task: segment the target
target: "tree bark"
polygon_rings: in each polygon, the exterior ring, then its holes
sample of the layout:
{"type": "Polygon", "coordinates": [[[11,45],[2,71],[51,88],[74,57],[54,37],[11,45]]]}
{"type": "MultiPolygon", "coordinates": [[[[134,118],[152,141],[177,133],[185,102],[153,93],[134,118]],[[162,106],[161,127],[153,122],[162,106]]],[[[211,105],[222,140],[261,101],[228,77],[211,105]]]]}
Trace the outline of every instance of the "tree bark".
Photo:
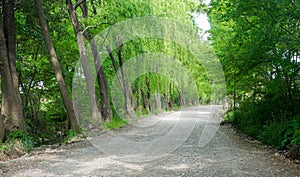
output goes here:
{"type": "MultiPolygon", "coordinates": [[[[98,52],[96,44],[92,36],[85,32],[84,34],[83,34],[86,39],[90,41],[91,46],[92,50],[92,54],[94,59],[94,64],[96,72],[97,80],[99,87],[100,91],[101,107],[102,118],[104,122],[110,121],[113,115],[112,116],[112,111],[110,107],[110,101],[108,87],[106,77],[102,66],[101,63],[100,57],[98,52]]],[[[81,0],[83,1],[76,0],[76,4],[79,4],[81,9],[83,18],[88,18],[88,9],[86,4],[86,0],[81,0]]],[[[75,10],[73,5],[73,7],[75,14],[74,16],[75,18],[74,22],[77,23],[76,27],[78,28],[77,31],[78,32],[83,30],[79,22],[76,17],[76,5],[75,8],[75,10]]]]}
{"type": "Polygon", "coordinates": [[[149,106],[150,108],[149,99],[148,101],[147,96],[143,90],[141,90],[141,94],[142,98],[143,101],[142,101],[144,109],[146,110],[147,114],[151,113],[150,112],[150,110],[149,106]]]}
{"type": "Polygon", "coordinates": [[[109,122],[112,118],[113,116],[112,111],[110,107],[110,99],[109,95],[108,86],[104,70],[101,64],[101,61],[98,50],[97,51],[97,46],[92,36],[87,33],[84,33],[84,37],[88,40],[90,41],[90,43],[92,50],[92,55],[93,55],[95,71],[96,71],[97,80],[99,87],[100,91],[101,107],[102,118],[104,122],[109,122]]]}
{"type": "Polygon", "coordinates": [[[91,43],[93,57],[94,59],[94,64],[96,72],[98,85],[99,85],[100,93],[101,105],[102,119],[106,122],[110,121],[113,115],[112,116],[112,111],[110,107],[110,100],[107,82],[105,74],[103,68],[101,64],[100,56],[99,55],[95,41],[93,39],[89,42],[91,43]]]}
{"type": "Polygon", "coordinates": [[[88,60],[86,49],[84,42],[84,37],[82,31],[81,33],[82,28],[77,18],[76,14],[76,10],[73,5],[71,1],[72,0],[66,0],[66,7],[67,7],[71,22],[76,36],[80,58],[81,63],[83,68],[85,78],[86,78],[87,87],[89,94],[90,104],[91,110],[90,110],[92,118],[97,121],[101,121],[102,117],[101,114],[98,109],[97,104],[95,91],[95,87],[92,75],[91,69],[89,65],[88,60]]]}
{"type": "Polygon", "coordinates": [[[44,12],[42,8],[42,5],[40,0],[34,0],[36,8],[40,21],[43,34],[47,49],[49,53],[51,63],[54,69],[55,75],[59,88],[63,101],[65,107],[67,112],[69,122],[69,126],[73,131],[77,132],[81,131],[77,120],[76,117],[73,106],[72,101],[68,93],[67,85],[65,83],[59,62],[53,45],[51,39],[48,29],[46,21],[44,16],[44,12]]]}
{"type": "Polygon", "coordinates": [[[154,111],[153,110],[153,106],[151,100],[151,89],[150,82],[147,76],[146,80],[147,92],[147,96],[148,104],[147,102],[149,111],[150,112],[154,111]]]}
{"type": "Polygon", "coordinates": [[[0,21],[0,55],[1,73],[2,85],[1,83],[2,95],[2,106],[1,113],[5,118],[4,123],[1,125],[7,130],[19,130],[26,131],[24,118],[23,113],[23,107],[18,85],[18,77],[16,67],[16,37],[15,33],[14,0],[8,0],[10,1],[2,0],[2,10],[1,19],[3,19],[4,25],[0,21]]]}
{"type": "Polygon", "coordinates": [[[125,75],[123,65],[122,51],[123,49],[123,41],[121,36],[118,36],[119,49],[118,52],[119,65],[120,65],[121,76],[124,88],[125,104],[125,109],[127,113],[130,117],[135,117],[134,112],[132,101],[131,96],[132,98],[132,93],[129,81],[127,81],[125,75]]]}
{"type": "Polygon", "coordinates": [[[0,142],[4,141],[5,137],[5,133],[4,118],[5,118],[1,113],[0,115],[0,142]]]}
{"type": "Polygon", "coordinates": [[[118,53],[118,57],[120,66],[118,67],[116,60],[114,56],[110,47],[108,46],[106,46],[106,49],[109,55],[111,60],[112,60],[113,66],[116,73],[117,78],[121,87],[122,92],[124,97],[125,102],[124,109],[126,113],[129,117],[134,117],[133,108],[131,105],[131,101],[129,91],[128,86],[124,79],[124,72],[122,69],[122,61],[121,54],[120,54],[122,50],[122,46],[120,46],[118,53]],[[119,67],[121,72],[119,72],[118,73],[119,67]]]}
{"type": "Polygon", "coordinates": [[[16,68],[16,38],[15,19],[14,11],[15,5],[15,1],[13,0],[2,0],[3,14],[3,27],[4,33],[6,40],[6,44],[8,52],[9,61],[12,78],[13,87],[18,91],[19,91],[18,78],[18,76],[16,68]]]}
{"type": "Polygon", "coordinates": [[[159,93],[155,93],[155,97],[156,109],[157,111],[161,111],[162,107],[161,96],[159,93]]]}

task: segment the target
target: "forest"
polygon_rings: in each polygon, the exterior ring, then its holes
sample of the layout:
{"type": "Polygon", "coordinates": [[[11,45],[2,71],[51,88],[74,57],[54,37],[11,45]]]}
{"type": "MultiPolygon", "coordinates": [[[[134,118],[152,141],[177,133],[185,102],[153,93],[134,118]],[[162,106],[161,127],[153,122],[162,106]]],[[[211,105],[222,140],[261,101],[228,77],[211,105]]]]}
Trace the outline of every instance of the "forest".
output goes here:
{"type": "Polygon", "coordinates": [[[4,152],[16,149],[22,154],[42,145],[65,142],[82,133],[86,135],[96,134],[103,129],[109,130],[124,126],[133,119],[138,119],[146,115],[173,110],[194,105],[223,104],[226,109],[224,120],[229,122],[247,134],[265,143],[281,149],[300,144],[300,44],[300,2],[293,0],[257,1],[211,0],[210,4],[193,0],[59,0],[53,1],[31,0],[1,0],[0,33],[1,102],[0,127],[0,150],[4,152]],[[197,26],[195,14],[207,13],[211,27],[207,41],[202,36],[206,33],[197,26]],[[146,32],[156,34],[147,36],[146,32]],[[132,28],[132,23],[139,27],[132,28]],[[141,34],[130,34],[136,32],[141,34]]]}

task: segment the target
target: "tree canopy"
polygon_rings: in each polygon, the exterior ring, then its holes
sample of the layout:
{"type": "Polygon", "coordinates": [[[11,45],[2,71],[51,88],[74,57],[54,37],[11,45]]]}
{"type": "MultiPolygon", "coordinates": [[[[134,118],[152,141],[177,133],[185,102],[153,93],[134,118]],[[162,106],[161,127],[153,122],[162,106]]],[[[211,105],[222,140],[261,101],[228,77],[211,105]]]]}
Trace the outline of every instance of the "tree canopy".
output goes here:
{"type": "Polygon", "coordinates": [[[212,29],[210,30],[212,45],[223,66],[227,81],[227,94],[232,100],[231,104],[234,111],[234,120],[239,127],[249,134],[278,147],[283,147],[290,143],[295,144],[299,144],[299,127],[300,101],[299,72],[300,66],[299,49],[299,17],[300,13],[299,8],[300,5],[298,1],[281,0],[271,1],[235,1],[213,0],[206,9],[211,23],[212,29]],[[291,131],[289,127],[293,127],[291,131]]]}

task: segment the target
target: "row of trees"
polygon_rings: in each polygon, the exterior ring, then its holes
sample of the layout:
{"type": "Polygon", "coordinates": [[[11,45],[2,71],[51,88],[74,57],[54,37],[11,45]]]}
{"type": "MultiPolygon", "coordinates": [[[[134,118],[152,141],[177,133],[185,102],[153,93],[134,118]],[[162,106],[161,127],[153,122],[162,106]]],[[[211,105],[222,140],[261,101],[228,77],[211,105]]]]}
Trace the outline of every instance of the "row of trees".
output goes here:
{"type": "MultiPolygon", "coordinates": [[[[105,29],[119,22],[136,17],[170,17],[196,29],[191,13],[197,5],[194,1],[170,0],[165,1],[119,0],[106,1],[96,0],[61,0],[48,3],[34,0],[34,6],[31,1],[15,0],[3,0],[1,7],[0,40],[1,68],[1,110],[0,135],[1,141],[5,140],[5,132],[18,131],[27,132],[36,139],[41,140],[55,138],[57,131],[64,132],[70,129],[75,132],[80,132],[78,117],[84,115],[84,119],[98,120],[101,124],[112,120],[119,116],[130,117],[136,114],[145,114],[163,109],[170,109],[179,106],[201,102],[206,103],[210,101],[211,88],[203,65],[187,49],[173,42],[148,38],[122,42],[126,36],[115,36],[114,47],[108,44],[104,46],[104,56],[103,49],[99,49],[100,43],[93,38],[105,29]],[[189,83],[179,83],[174,79],[155,71],[143,74],[129,83],[125,81],[126,71],[122,71],[122,66],[135,57],[152,52],[165,54],[187,69],[187,72],[196,83],[196,95],[184,96],[183,90],[189,83]],[[112,95],[121,97],[125,100],[124,111],[116,110],[112,103],[112,95]],[[116,80],[122,92],[113,94],[110,88],[116,80]],[[88,40],[89,46],[85,45],[88,40]],[[84,105],[88,105],[87,109],[84,105]]],[[[199,45],[203,51],[202,59],[214,57],[211,48],[204,42],[199,45]]],[[[142,68],[146,64],[137,60],[131,64],[137,69],[142,68]]],[[[156,63],[157,66],[149,64],[154,71],[161,63],[156,63]]],[[[165,35],[175,29],[165,29],[165,35]]]]}
{"type": "Polygon", "coordinates": [[[299,26],[300,22],[300,1],[289,0],[259,1],[212,0],[206,11],[208,14],[212,27],[210,31],[212,45],[222,63],[225,73],[227,81],[227,91],[228,97],[232,100],[231,105],[234,115],[230,114],[237,126],[249,134],[277,147],[284,147],[290,144],[300,144],[300,108],[300,50],[299,46],[300,38],[299,34],[300,30],[299,26]]]}

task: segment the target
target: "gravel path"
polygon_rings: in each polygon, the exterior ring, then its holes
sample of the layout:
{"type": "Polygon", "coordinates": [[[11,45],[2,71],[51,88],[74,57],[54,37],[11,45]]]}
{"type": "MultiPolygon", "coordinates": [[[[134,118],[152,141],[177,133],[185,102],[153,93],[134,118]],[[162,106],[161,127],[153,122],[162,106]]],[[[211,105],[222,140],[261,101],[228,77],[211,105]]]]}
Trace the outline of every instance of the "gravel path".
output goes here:
{"type": "Polygon", "coordinates": [[[113,132],[108,132],[96,137],[90,137],[86,140],[55,148],[46,148],[42,150],[37,150],[18,159],[5,162],[0,164],[0,176],[281,176],[300,176],[300,166],[292,163],[287,160],[275,155],[275,151],[257,143],[253,142],[238,134],[228,125],[219,127],[217,116],[220,106],[202,106],[188,108],[176,112],[164,113],[141,120],[129,126],[113,132]]]}

